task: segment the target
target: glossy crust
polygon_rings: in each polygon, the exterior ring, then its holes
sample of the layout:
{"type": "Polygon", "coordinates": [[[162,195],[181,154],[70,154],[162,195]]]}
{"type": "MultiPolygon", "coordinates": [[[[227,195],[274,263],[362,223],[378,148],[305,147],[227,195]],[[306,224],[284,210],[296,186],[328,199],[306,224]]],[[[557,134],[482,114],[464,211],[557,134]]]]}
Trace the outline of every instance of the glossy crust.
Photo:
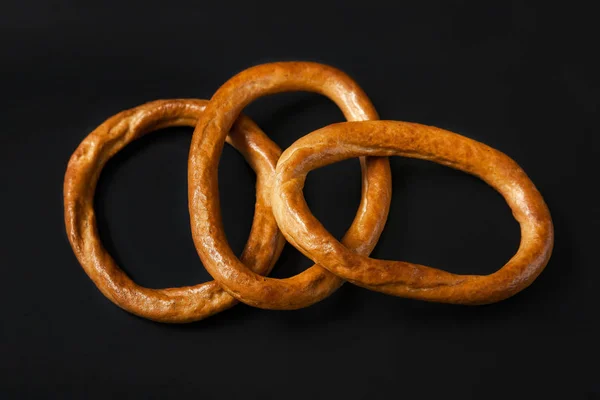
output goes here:
{"type": "MultiPolygon", "coordinates": [[[[93,204],[95,188],[102,168],[110,158],[129,143],[147,133],[161,128],[175,126],[195,126],[198,119],[202,114],[207,100],[158,100],[120,113],[110,118],[88,135],[76,150],[69,161],[64,183],[65,222],[68,237],[74,252],[84,270],[103,294],[118,306],[136,315],[157,321],[176,323],[196,321],[233,306],[238,302],[213,281],[189,287],[161,289],[152,289],[141,287],[131,280],[117,265],[104,248],[99,238],[93,204]]],[[[270,199],[276,162],[281,151],[250,119],[241,116],[230,131],[227,141],[243,154],[257,174],[255,215],[249,238],[241,258],[245,264],[258,274],[268,273],[277,259],[285,242],[278,229],[271,210],[270,199]]]]}
{"type": "MultiPolygon", "coordinates": [[[[296,276],[285,279],[266,278],[255,273],[245,266],[233,253],[228,244],[223,230],[217,185],[217,166],[227,131],[245,106],[255,99],[266,95],[289,91],[309,91],[322,94],[333,100],[341,109],[348,120],[361,120],[378,119],[378,115],[367,96],[353,80],[337,69],[320,64],[304,62],[283,62],[261,65],[245,70],[228,81],[215,93],[195,129],[191,144],[188,173],[190,217],[194,243],[206,269],[230,294],[239,300],[252,306],[269,309],[295,309],[308,306],[328,296],[342,284],[343,280],[320,266],[316,265],[296,276]]],[[[370,254],[380,235],[387,218],[391,196],[391,177],[388,158],[367,158],[361,160],[363,179],[363,188],[361,202],[356,218],[342,241],[351,250],[364,255],[370,254]]]]}
{"type": "Polygon", "coordinates": [[[284,152],[278,163],[275,189],[273,193],[273,207],[279,226],[288,240],[305,255],[334,273],[355,284],[392,295],[422,300],[458,304],[484,304],[503,300],[529,286],[545,267],[551,255],[553,244],[553,225],[549,211],[541,195],[522,169],[506,155],[483,144],[457,134],[437,128],[413,123],[390,121],[366,121],[334,124],[316,131],[300,139],[284,152]],[[308,171],[342,160],[365,155],[374,156],[402,156],[430,160],[477,176],[493,187],[505,198],[521,228],[521,243],[517,252],[507,264],[495,273],[485,276],[459,275],[428,267],[399,261],[376,260],[350,251],[335,239],[310,212],[301,191],[308,171]]]}

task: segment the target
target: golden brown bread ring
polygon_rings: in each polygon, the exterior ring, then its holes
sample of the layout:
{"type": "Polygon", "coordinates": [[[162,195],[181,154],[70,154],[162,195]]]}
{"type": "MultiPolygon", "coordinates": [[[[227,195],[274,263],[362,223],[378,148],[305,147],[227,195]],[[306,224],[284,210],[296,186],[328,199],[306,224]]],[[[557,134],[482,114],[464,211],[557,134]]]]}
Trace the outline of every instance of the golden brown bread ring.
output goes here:
{"type": "MultiPolygon", "coordinates": [[[[305,62],[283,62],[260,65],[243,71],[228,81],[215,93],[195,129],[191,145],[188,171],[189,199],[192,232],[195,245],[206,269],[228,292],[239,300],[253,306],[269,309],[295,309],[308,306],[328,296],[343,283],[341,279],[321,267],[316,265],[296,276],[285,279],[276,279],[259,276],[246,267],[232,252],[223,231],[218,193],[217,172],[218,162],[227,131],[245,106],[261,96],[288,91],[309,91],[322,94],[333,100],[341,109],[348,120],[378,119],[378,115],[367,96],[351,78],[337,69],[320,64],[305,62]]],[[[362,198],[358,213],[343,240],[344,244],[354,251],[367,255],[372,251],[381,233],[387,218],[391,196],[391,177],[388,158],[369,158],[361,159],[363,178],[362,198]]]]}
{"type": "MultiPolygon", "coordinates": [[[[72,155],[65,175],[64,188],[65,221],[68,238],[81,266],[103,294],[118,306],[132,313],[155,321],[177,323],[196,321],[233,306],[238,302],[213,281],[187,287],[160,289],[150,289],[139,286],[122,271],[104,248],[98,235],[93,203],[95,189],[100,172],[107,161],[130,142],[151,131],[170,126],[195,126],[208,101],[204,100],[158,100],[116,114],[89,134],[72,155]]],[[[257,173],[255,214],[249,238],[241,258],[248,265],[258,274],[268,273],[279,256],[285,242],[278,229],[271,210],[270,199],[276,162],[281,151],[250,119],[241,116],[233,126],[227,139],[246,159],[257,173]]]]}
{"type": "Polygon", "coordinates": [[[422,300],[458,304],[484,304],[503,300],[529,286],[545,267],[551,255],[553,244],[553,225],[549,211],[541,195],[525,173],[514,161],[501,152],[463,136],[437,128],[413,123],[390,121],[366,121],[334,124],[316,131],[298,140],[283,153],[278,163],[275,187],[273,194],[273,208],[279,225],[287,240],[308,257],[334,273],[357,285],[392,295],[422,300]],[[335,239],[310,212],[301,191],[308,171],[342,160],[365,155],[372,156],[390,156],[395,155],[430,160],[477,176],[494,188],[505,198],[521,228],[521,243],[517,252],[505,266],[496,272],[487,276],[459,275],[428,267],[399,261],[376,260],[350,251],[335,239]]]}

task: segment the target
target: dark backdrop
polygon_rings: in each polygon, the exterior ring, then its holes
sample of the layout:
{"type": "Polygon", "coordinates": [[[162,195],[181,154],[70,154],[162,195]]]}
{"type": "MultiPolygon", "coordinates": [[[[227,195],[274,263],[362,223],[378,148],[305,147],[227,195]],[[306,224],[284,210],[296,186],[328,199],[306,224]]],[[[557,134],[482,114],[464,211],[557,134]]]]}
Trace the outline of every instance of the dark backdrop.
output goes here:
{"type": "MultiPolygon", "coordinates": [[[[575,399],[600,397],[598,357],[598,264],[592,256],[597,246],[598,204],[590,189],[594,186],[599,142],[596,123],[598,107],[596,20],[591,8],[577,8],[574,2],[554,6],[521,2],[381,2],[372,0],[354,4],[343,2],[154,2],[19,2],[2,6],[0,30],[2,83],[1,184],[2,327],[0,345],[0,397],[95,398],[235,397],[256,398],[519,398],[548,395],[575,399]],[[126,314],[101,295],[77,263],[65,235],[61,184],[69,156],[86,135],[110,115],[153,99],[184,97],[208,98],[225,80],[249,66],[278,60],[312,60],[336,66],[356,79],[373,101],[383,119],[407,120],[442,127],[484,142],[508,154],[524,168],[549,204],[556,230],[554,253],[547,268],[530,288],[505,301],[488,306],[470,307],[427,303],[391,297],[347,284],[323,302],[299,311],[267,311],[241,305],[206,320],[186,325],[163,325],[126,314]]],[[[192,245],[187,204],[187,158],[192,128],[164,130],[135,142],[111,160],[101,176],[96,199],[101,237],[111,253],[136,282],[154,288],[196,284],[209,279],[192,245]]],[[[516,252],[520,231],[502,197],[477,178],[428,162],[393,158],[393,209],[373,257],[411,261],[461,273],[486,274],[497,270],[516,252]]],[[[318,95],[302,93],[273,96],[256,102],[245,111],[283,148],[314,129],[344,119],[334,104],[318,95]]],[[[359,162],[350,160],[310,173],[305,192],[312,211],[339,238],[353,219],[360,196],[359,162]]],[[[255,176],[240,155],[227,146],[221,160],[219,175],[224,224],[231,246],[239,255],[248,234],[253,213],[255,176]]],[[[310,266],[310,262],[287,244],[273,275],[286,278],[310,266]]]]}

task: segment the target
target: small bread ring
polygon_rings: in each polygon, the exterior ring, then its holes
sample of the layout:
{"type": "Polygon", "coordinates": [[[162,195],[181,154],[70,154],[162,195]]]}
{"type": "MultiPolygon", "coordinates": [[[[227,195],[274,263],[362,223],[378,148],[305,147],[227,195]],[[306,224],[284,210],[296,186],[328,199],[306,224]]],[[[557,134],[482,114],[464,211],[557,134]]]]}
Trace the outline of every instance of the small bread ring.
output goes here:
{"type": "MultiPolygon", "coordinates": [[[[149,132],[162,128],[174,126],[195,126],[208,100],[158,100],[121,112],[110,118],[89,134],[72,155],[65,175],[64,188],[65,221],[68,238],[75,254],[84,270],[104,295],[118,306],[136,315],[156,321],[176,323],[189,322],[202,319],[233,306],[238,302],[213,281],[194,286],[163,289],[150,289],[139,286],[122,271],[104,248],[99,238],[93,204],[95,189],[101,171],[107,161],[129,143],[149,132]]],[[[228,142],[241,152],[257,174],[255,215],[249,238],[241,258],[258,274],[268,273],[279,256],[285,242],[278,229],[271,210],[270,199],[276,162],[281,151],[249,118],[241,116],[228,135],[228,142]]]]}
{"type": "MultiPolygon", "coordinates": [[[[231,295],[243,302],[256,307],[268,309],[296,309],[308,306],[328,296],[342,284],[343,280],[317,265],[291,278],[281,279],[266,278],[251,271],[232,252],[223,231],[218,193],[217,172],[218,163],[227,131],[245,106],[255,99],[266,95],[289,91],[308,91],[322,94],[333,100],[341,109],[348,120],[378,119],[378,115],[367,96],[351,78],[337,69],[320,64],[305,62],[281,62],[261,65],[243,71],[228,81],[215,93],[195,129],[191,145],[188,171],[189,199],[192,234],[196,248],[206,269],[231,295]]],[[[388,159],[368,157],[361,160],[363,179],[362,197],[358,213],[343,240],[344,244],[354,251],[367,255],[372,251],[381,233],[387,218],[391,196],[391,176],[388,159]]]]}
{"type": "Polygon", "coordinates": [[[413,123],[390,121],[365,121],[334,124],[318,130],[298,140],[283,153],[278,163],[276,180],[272,203],[277,221],[287,240],[305,255],[337,275],[357,285],[392,295],[422,300],[458,304],[486,304],[506,299],[530,285],[546,266],[553,248],[553,225],[549,211],[542,197],[532,182],[516,162],[501,152],[463,136],[437,128],[413,123]],[[377,260],[352,252],[334,238],[311,213],[303,197],[302,190],[307,172],[335,162],[358,156],[390,156],[395,155],[429,160],[477,176],[494,188],[505,198],[521,228],[521,242],[517,253],[498,271],[489,275],[459,275],[428,267],[399,261],[377,260]]]}

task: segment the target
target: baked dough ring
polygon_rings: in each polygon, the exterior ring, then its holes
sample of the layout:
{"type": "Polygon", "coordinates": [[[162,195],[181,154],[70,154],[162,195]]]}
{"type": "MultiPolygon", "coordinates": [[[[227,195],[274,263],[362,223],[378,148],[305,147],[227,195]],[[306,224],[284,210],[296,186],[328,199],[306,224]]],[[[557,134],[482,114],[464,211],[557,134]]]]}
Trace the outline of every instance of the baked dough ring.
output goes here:
{"type": "Polygon", "coordinates": [[[413,123],[390,121],[366,121],[334,124],[316,131],[298,140],[285,151],[278,162],[276,184],[273,194],[273,209],[280,228],[290,243],[312,260],[354,284],[392,295],[422,300],[458,304],[484,304],[503,300],[529,286],[545,267],[551,255],[553,244],[553,225],[549,211],[541,195],[522,169],[511,159],[501,152],[463,136],[437,128],[413,123]],[[390,156],[395,155],[430,160],[477,176],[494,188],[505,198],[521,228],[521,242],[518,251],[504,267],[489,276],[459,275],[428,267],[399,261],[377,260],[352,252],[334,238],[310,212],[302,193],[306,175],[310,171],[341,160],[366,155],[371,156],[390,156]]]}
{"type": "MultiPolygon", "coordinates": [[[[256,307],[268,309],[296,309],[308,306],[328,296],[342,284],[343,280],[321,267],[316,265],[291,278],[281,279],[266,278],[251,271],[232,252],[223,231],[218,193],[217,168],[226,134],[231,125],[246,105],[262,96],[289,91],[308,91],[322,94],[333,100],[341,109],[348,120],[378,119],[378,115],[367,96],[351,78],[337,69],[320,64],[305,62],[281,62],[261,65],[243,71],[228,81],[215,93],[195,129],[191,145],[188,172],[189,200],[192,234],[196,248],[206,269],[231,295],[243,302],[256,307]]],[[[344,244],[350,249],[364,255],[370,254],[380,235],[387,218],[391,196],[391,176],[388,158],[369,158],[361,159],[363,182],[362,197],[358,213],[343,240],[344,244]]]]}
{"type": "MultiPolygon", "coordinates": [[[[64,188],[65,223],[68,237],[74,252],[82,267],[103,294],[118,306],[136,315],[156,321],[178,323],[200,320],[234,305],[238,302],[213,281],[187,287],[160,289],[150,289],[139,286],[122,271],[104,248],[98,235],[93,203],[95,188],[101,171],[107,161],[130,142],[151,131],[172,126],[195,126],[208,100],[158,100],[116,114],[90,133],[71,156],[65,176],[64,188]]],[[[276,162],[281,150],[250,119],[241,116],[233,127],[228,137],[228,142],[241,152],[257,174],[255,214],[249,238],[241,258],[258,274],[268,273],[279,256],[285,242],[278,229],[271,210],[270,199],[276,162]]]]}

